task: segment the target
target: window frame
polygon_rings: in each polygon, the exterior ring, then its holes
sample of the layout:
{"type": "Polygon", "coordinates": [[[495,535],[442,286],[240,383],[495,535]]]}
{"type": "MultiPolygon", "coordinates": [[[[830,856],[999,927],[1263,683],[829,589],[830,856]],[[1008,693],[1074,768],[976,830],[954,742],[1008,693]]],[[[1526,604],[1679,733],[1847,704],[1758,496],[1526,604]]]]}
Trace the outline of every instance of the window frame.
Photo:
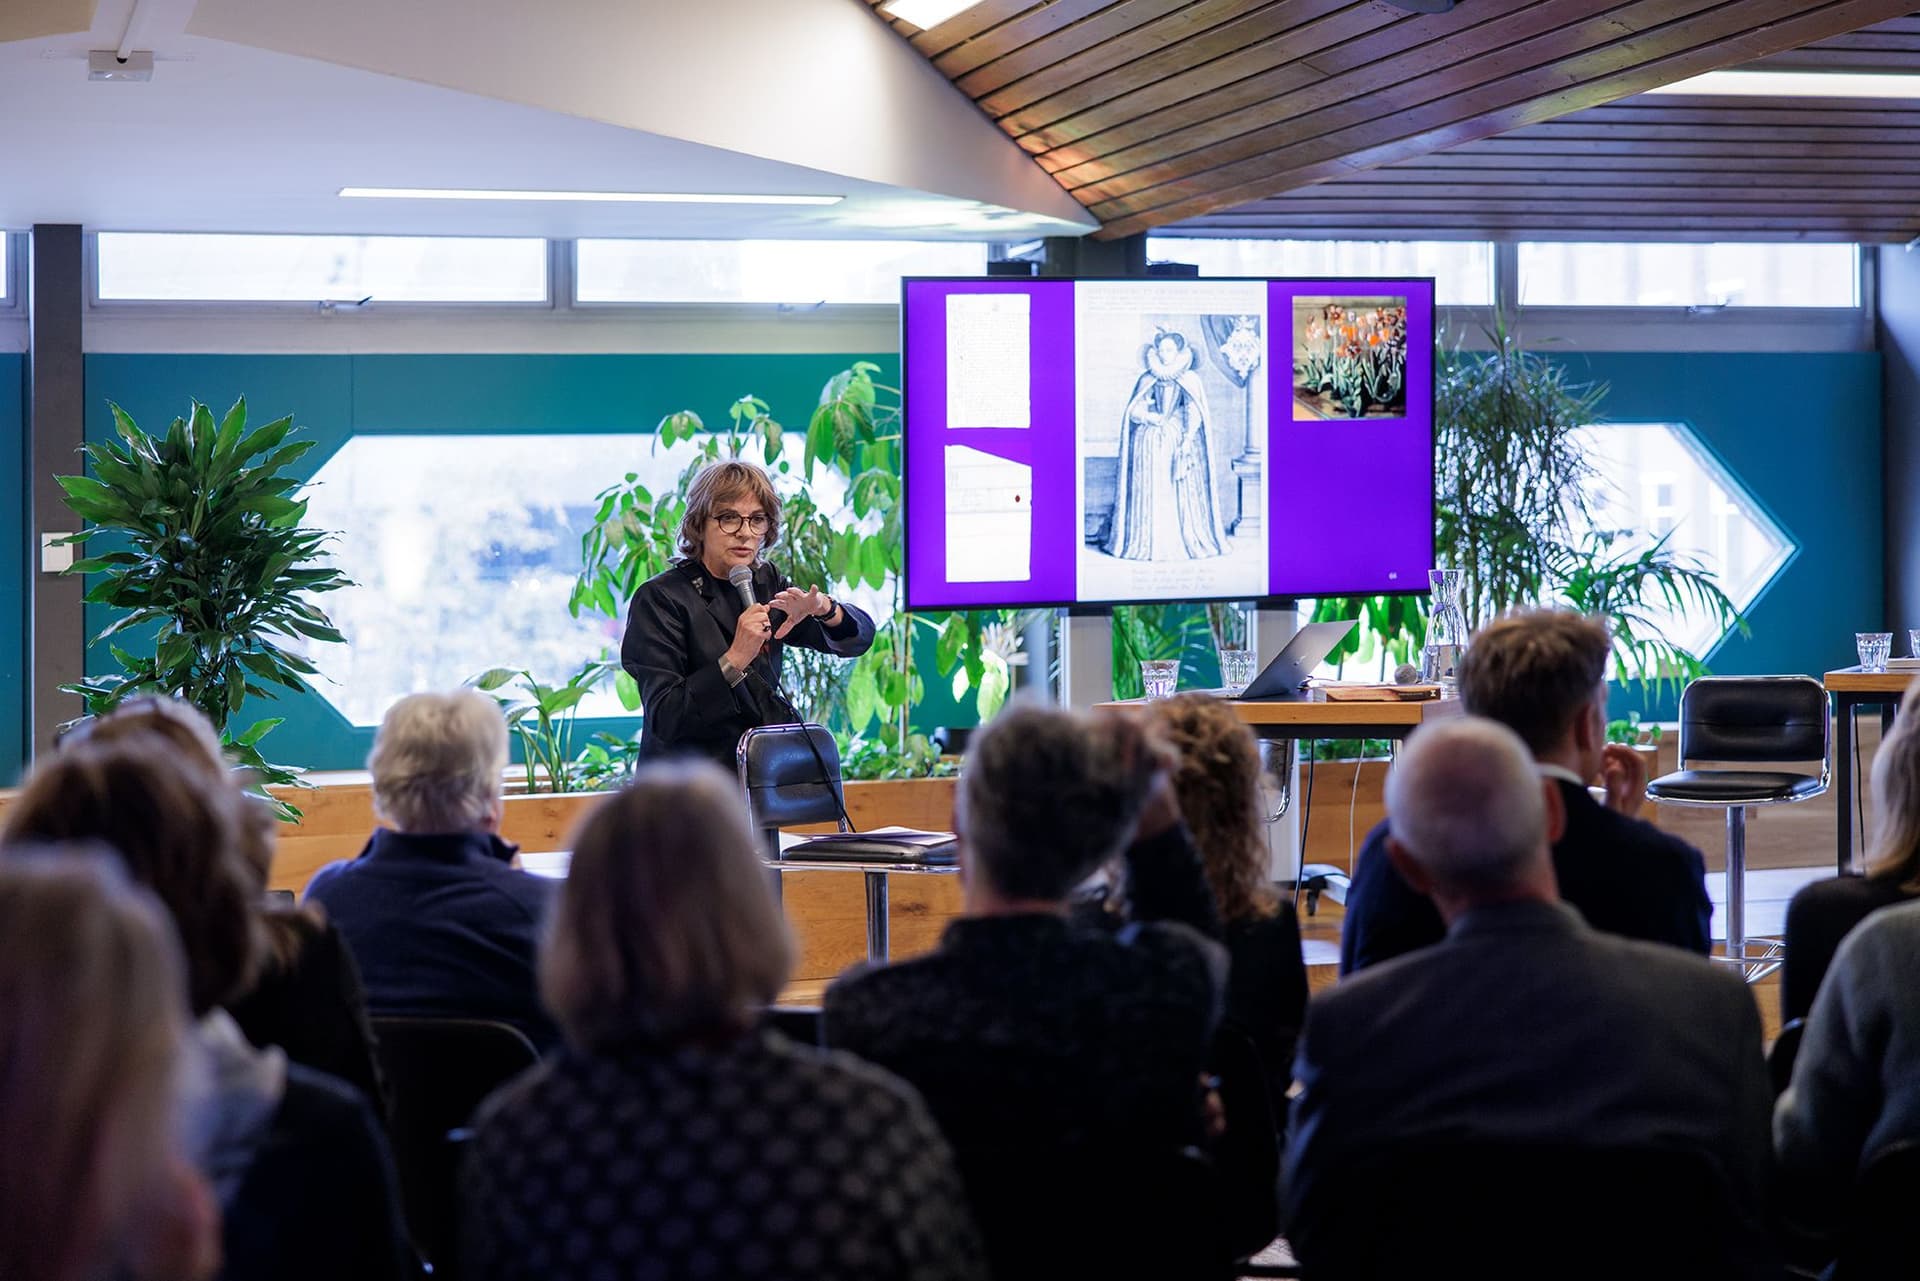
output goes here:
{"type": "Polygon", "coordinates": [[[1602,304],[1529,304],[1521,308],[1520,244],[1694,244],[1729,243],[1709,241],[1636,240],[1562,240],[1536,239],[1499,241],[1496,256],[1496,296],[1511,312],[1545,316],[1596,317],[1609,320],[1632,316],[1682,317],[1697,322],[1728,316],[1782,320],[1803,316],[1817,318],[1820,323],[1832,324],[1836,318],[1875,315],[1878,309],[1872,244],[1860,242],[1730,242],[1735,243],[1792,244],[1803,243],[1844,244],[1853,250],[1856,302],[1847,306],[1803,306],[1684,303],[1649,305],[1602,304]]]}
{"type": "MultiPolygon", "coordinates": [[[[1501,251],[1505,242],[1489,237],[1440,238],[1429,236],[1405,239],[1381,240],[1370,238],[1336,237],[1224,235],[1182,236],[1154,235],[1148,232],[1149,240],[1196,242],[1290,241],[1304,243],[1456,244],[1486,246],[1488,250],[1488,299],[1484,302],[1450,301],[1440,297],[1437,276],[1435,306],[1438,311],[1452,310],[1463,314],[1488,310],[1497,306],[1501,299],[1503,261],[1501,251]]],[[[1371,269],[1352,273],[1314,270],[1297,273],[1241,273],[1275,279],[1302,278],[1331,278],[1346,274],[1361,276],[1397,276],[1402,274],[1424,277],[1428,274],[1417,270],[1404,273],[1371,269]]],[[[1202,272],[1201,279],[1209,278],[1202,272]]]]}
{"type": "Polygon", "coordinates": [[[234,314],[278,315],[317,313],[328,318],[393,310],[442,315],[515,312],[528,313],[551,312],[559,309],[563,285],[570,291],[572,278],[559,275],[558,260],[569,257],[561,248],[572,243],[530,236],[417,236],[378,232],[328,232],[306,233],[194,231],[190,232],[145,232],[114,228],[88,229],[82,240],[83,269],[89,310],[107,312],[137,312],[159,316],[173,311],[206,314],[211,308],[234,314]],[[477,301],[473,300],[382,300],[375,296],[368,305],[344,300],[298,300],[187,298],[164,299],[104,298],[101,294],[99,235],[110,234],[244,235],[288,237],[350,236],[434,240],[485,239],[542,239],[544,254],[545,298],[538,300],[477,301]]]}
{"type": "MultiPolygon", "coordinates": [[[[806,303],[716,299],[694,300],[582,300],[579,295],[579,247],[582,240],[606,240],[665,241],[673,238],[647,237],[587,236],[552,242],[564,246],[567,277],[567,309],[590,315],[611,315],[658,316],[664,313],[805,316],[875,317],[899,310],[898,290],[893,298],[882,302],[827,301],[806,303]]],[[[870,236],[820,237],[824,241],[871,241],[876,238],[870,236]]],[[[967,241],[954,243],[979,243],[986,246],[990,263],[996,242],[967,241]]],[[[777,239],[772,237],[743,237],[738,240],[777,239]]]]}

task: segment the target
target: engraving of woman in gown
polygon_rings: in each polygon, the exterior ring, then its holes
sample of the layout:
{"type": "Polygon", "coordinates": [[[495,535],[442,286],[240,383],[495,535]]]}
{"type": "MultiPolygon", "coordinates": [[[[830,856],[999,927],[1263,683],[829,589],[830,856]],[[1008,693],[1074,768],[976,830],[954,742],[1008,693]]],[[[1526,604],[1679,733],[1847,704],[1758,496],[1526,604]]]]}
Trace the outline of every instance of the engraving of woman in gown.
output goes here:
{"type": "Polygon", "coordinates": [[[1146,371],[1139,375],[1124,412],[1113,515],[1105,550],[1116,557],[1132,560],[1196,559],[1224,555],[1227,542],[1215,500],[1209,441],[1211,418],[1191,347],[1180,332],[1161,329],[1144,352],[1146,371]]]}

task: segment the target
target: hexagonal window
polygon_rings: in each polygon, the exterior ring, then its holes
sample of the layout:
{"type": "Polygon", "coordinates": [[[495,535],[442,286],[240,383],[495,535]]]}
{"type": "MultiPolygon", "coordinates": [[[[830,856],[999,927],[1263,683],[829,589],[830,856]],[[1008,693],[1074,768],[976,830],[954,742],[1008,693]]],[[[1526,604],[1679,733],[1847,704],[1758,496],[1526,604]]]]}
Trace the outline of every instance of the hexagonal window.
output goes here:
{"type": "MultiPolygon", "coordinates": [[[[580,537],[595,513],[595,495],[633,470],[650,486],[670,487],[691,457],[691,445],[654,452],[652,435],[358,435],[321,467],[308,491],[310,525],[339,532],[333,559],[356,584],[323,602],[348,643],[316,646],[308,652],[324,678],[316,687],[352,724],[373,725],[395,699],[409,692],[451,688],[492,666],[527,668],[544,680],[562,680],[586,661],[619,644],[621,623],[592,615],[572,618],[566,604],[581,563],[580,537]]],[[[583,716],[625,715],[609,686],[582,703],[583,716]]]]}
{"type": "MultiPolygon", "coordinates": [[[[1618,549],[1640,550],[1665,535],[1672,551],[1715,572],[1721,587],[1741,611],[1753,604],[1798,547],[1730,470],[1700,440],[1691,427],[1682,423],[1611,423],[1583,428],[1580,433],[1598,473],[1593,495],[1595,523],[1598,528],[1632,530],[1618,549]]],[[[1653,608],[1648,613],[1665,626],[1669,638],[1703,659],[1725,635],[1713,617],[1696,608],[1679,611],[1653,608]]]]}
{"type": "MultiPolygon", "coordinates": [[[[376,725],[391,702],[410,692],[450,689],[493,666],[528,670],[544,682],[562,682],[587,661],[618,651],[625,620],[568,613],[567,601],[582,564],[580,542],[596,513],[596,495],[632,473],[654,493],[671,491],[700,448],[689,440],[656,451],[654,434],[372,435],[353,437],[319,469],[306,491],[311,526],[336,532],[333,561],[356,583],[322,602],[348,643],[305,648],[323,678],[315,687],[351,724],[376,725]]],[[[628,717],[608,681],[580,703],[582,717],[628,717]]],[[[848,594],[879,619],[890,596],[864,589],[848,594]]],[[[811,487],[831,511],[843,495],[824,472],[811,487]]],[[[798,481],[776,476],[784,491],[798,481]]]]}

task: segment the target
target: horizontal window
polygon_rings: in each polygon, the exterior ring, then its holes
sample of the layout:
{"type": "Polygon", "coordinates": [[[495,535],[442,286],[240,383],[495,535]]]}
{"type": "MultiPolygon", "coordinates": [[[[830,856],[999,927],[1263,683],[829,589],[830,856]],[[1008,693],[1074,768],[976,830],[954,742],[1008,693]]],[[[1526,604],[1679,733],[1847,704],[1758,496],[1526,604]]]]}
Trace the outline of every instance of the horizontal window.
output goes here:
{"type": "Polygon", "coordinates": [[[1783,243],[1641,243],[1543,242],[1518,245],[1519,294],[1522,306],[1682,307],[1686,306],[1801,307],[1847,308],[1860,305],[1858,251],[1855,245],[1783,243]]]}
{"type": "Polygon", "coordinates": [[[548,296],[546,241],[528,238],[102,233],[97,238],[98,295],[101,300],[298,302],[344,301],[464,303],[545,302],[548,296]]]}
{"type": "Polygon", "coordinates": [[[0,305],[10,304],[12,300],[11,295],[11,282],[10,237],[4,229],[0,229],[0,305]]]}
{"type": "Polygon", "coordinates": [[[830,303],[898,303],[902,276],[977,275],[986,272],[987,245],[965,242],[815,240],[739,240],[727,241],[582,239],[576,245],[576,299],[584,303],[686,303],[711,302],[811,304],[830,303]]]}
{"type": "Polygon", "coordinates": [[[1150,237],[1146,243],[1149,260],[1195,264],[1203,276],[1298,277],[1430,277],[1436,280],[1436,301],[1443,306],[1488,306],[1493,302],[1493,247],[1490,242],[1412,241],[1359,241],[1150,237]]]}

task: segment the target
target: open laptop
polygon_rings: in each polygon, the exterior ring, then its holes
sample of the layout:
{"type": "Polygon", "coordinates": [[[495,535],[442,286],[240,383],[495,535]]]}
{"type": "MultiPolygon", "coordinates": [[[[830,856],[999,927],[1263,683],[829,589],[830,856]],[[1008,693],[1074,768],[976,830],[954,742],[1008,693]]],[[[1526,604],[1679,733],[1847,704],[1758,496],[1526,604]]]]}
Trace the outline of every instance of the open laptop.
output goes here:
{"type": "Polygon", "coordinates": [[[1307,623],[1293,635],[1282,650],[1254,679],[1239,697],[1240,701],[1282,701],[1301,698],[1312,673],[1355,626],[1355,620],[1307,623]]]}

